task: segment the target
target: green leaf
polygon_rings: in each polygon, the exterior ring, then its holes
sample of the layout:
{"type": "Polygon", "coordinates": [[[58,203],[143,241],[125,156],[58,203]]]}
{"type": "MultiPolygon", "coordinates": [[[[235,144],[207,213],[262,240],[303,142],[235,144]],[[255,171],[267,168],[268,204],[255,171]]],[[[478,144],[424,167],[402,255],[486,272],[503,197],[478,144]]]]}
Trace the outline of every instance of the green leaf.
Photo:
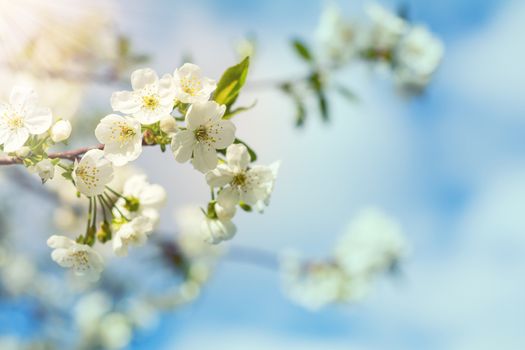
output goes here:
{"type": "Polygon", "coordinates": [[[296,105],[296,109],[295,124],[298,128],[303,126],[306,119],[306,109],[303,102],[298,98],[296,98],[295,101],[296,105]]]}
{"type": "Polygon", "coordinates": [[[303,127],[307,115],[305,106],[301,96],[299,96],[290,84],[286,83],[280,86],[281,90],[292,99],[296,107],[295,126],[298,127],[303,127]]]}
{"type": "Polygon", "coordinates": [[[318,101],[319,107],[323,121],[325,122],[329,121],[329,114],[328,103],[325,94],[321,91],[320,90],[317,94],[318,101]]]}
{"type": "Polygon", "coordinates": [[[233,118],[236,114],[244,112],[254,108],[257,103],[256,99],[250,106],[242,107],[237,108],[228,112],[224,115],[223,119],[227,120],[233,118]]]}
{"type": "Polygon", "coordinates": [[[346,87],[341,85],[338,85],[337,84],[336,89],[340,94],[341,96],[345,97],[348,101],[355,102],[359,101],[359,99],[355,93],[351,90],[346,87]]]}
{"type": "Polygon", "coordinates": [[[216,89],[213,98],[217,103],[226,105],[228,108],[235,102],[245,82],[248,73],[249,63],[249,57],[247,57],[238,64],[227,69],[223,74],[219,81],[216,89]]]}
{"type": "Polygon", "coordinates": [[[251,162],[255,162],[257,159],[257,155],[254,150],[243,141],[237,138],[234,140],[234,144],[242,144],[246,147],[251,159],[251,162]]]}
{"type": "Polygon", "coordinates": [[[313,61],[313,57],[309,49],[306,45],[305,43],[298,39],[292,40],[292,44],[297,54],[304,60],[308,62],[312,62],[313,61]]]}

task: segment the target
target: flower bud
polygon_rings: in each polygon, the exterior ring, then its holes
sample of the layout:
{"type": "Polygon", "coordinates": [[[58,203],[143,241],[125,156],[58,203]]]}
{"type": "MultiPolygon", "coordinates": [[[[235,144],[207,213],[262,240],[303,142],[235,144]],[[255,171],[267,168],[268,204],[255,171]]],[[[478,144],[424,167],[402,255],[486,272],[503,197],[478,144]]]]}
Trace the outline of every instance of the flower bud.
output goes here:
{"type": "Polygon", "coordinates": [[[160,120],[160,130],[169,135],[170,135],[174,134],[177,130],[176,120],[171,116],[166,116],[160,120]]]}
{"type": "Polygon", "coordinates": [[[15,152],[16,156],[20,158],[24,158],[28,156],[31,150],[29,147],[25,146],[24,146],[15,152]]]}
{"type": "Polygon", "coordinates": [[[55,123],[51,129],[51,139],[56,143],[64,141],[68,139],[71,133],[72,129],[71,124],[69,121],[65,120],[60,120],[55,123]]]}
{"type": "Polygon", "coordinates": [[[42,183],[44,183],[48,180],[54,178],[55,166],[50,159],[44,159],[36,164],[34,167],[35,171],[37,172],[40,177],[42,181],[42,183]]]}

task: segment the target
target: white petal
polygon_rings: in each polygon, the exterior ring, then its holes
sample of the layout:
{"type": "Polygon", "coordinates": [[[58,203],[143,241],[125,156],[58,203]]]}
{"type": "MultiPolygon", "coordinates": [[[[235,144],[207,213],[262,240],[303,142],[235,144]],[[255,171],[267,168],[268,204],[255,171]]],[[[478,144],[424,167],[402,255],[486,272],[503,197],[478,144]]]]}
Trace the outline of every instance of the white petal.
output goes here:
{"type": "Polygon", "coordinates": [[[156,72],[149,68],[139,69],[134,71],[131,76],[131,85],[134,90],[138,90],[142,89],[148,85],[155,84],[159,81],[158,76],[156,72]]]}
{"type": "Polygon", "coordinates": [[[72,240],[64,236],[54,235],[50,237],[49,237],[47,241],[47,245],[51,248],[55,249],[59,248],[63,248],[67,249],[76,243],[72,240]]]}
{"type": "Polygon", "coordinates": [[[4,143],[4,152],[13,152],[21,148],[25,143],[29,137],[29,133],[27,129],[25,128],[20,128],[10,133],[7,139],[4,143]]]}
{"type": "Polygon", "coordinates": [[[217,166],[218,158],[215,149],[212,148],[205,144],[197,143],[194,148],[193,159],[192,163],[195,169],[201,172],[205,173],[213,169],[217,166]]]}
{"type": "Polygon", "coordinates": [[[227,147],[232,144],[235,138],[235,134],[236,128],[234,124],[230,121],[225,120],[221,120],[209,127],[208,131],[208,135],[214,138],[216,140],[211,144],[217,149],[223,149],[227,147]]]}
{"type": "Polygon", "coordinates": [[[238,203],[240,198],[240,194],[238,188],[226,187],[220,191],[217,198],[217,202],[223,207],[228,208],[235,207],[238,203]]]}
{"type": "Polygon", "coordinates": [[[133,114],[139,111],[141,107],[141,102],[138,98],[134,92],[128,91],[119,91],[113,93],[111,97],[111,105],[113,110],[128,114],[133,114]]]}
{"type": "Polygon", "coordinates": [[[224,114],[225,110],[225,106],[223,104],[222,106],[213,101],[209,101],[202,103],[196,103],[190,106],[186,115],[186,122],[189,130],[196,130],[199,126],[207,124],[213,121],[221,118],[224,114]]]}
{"type": "Polygon", "coordinates": [[[36,108],[28,115],[27,115],[24,121],[24,126],[28,129],[31,134],[38,135],[43,133],[47,131],[51,126],[53,117],[52,116],[52,111],[48,108],[36,108]]]}
{"type": "Polygon", "coordinates": [[[233,144],[228,147],[226,153],[226,157],[228,165],[233,169],[237,171],[244,170],[246,169],[250,161],[250,156],[248,152],[246,147],[242,144],[233,144]]]}
{"type": "Polygon", "coordinates": [[[217,168],[211,171],[206,174],[206,180],[209,186],[216,188],[216,187],[220,187],[224,186],[229,183],[233,180],[233,174],[231,170],[224,164],[220,164],[217,168]]]}
{"type": "Polygon", "coordinates": [[[10,96],[9,101],[12,105],[17,107],[17,109],[22,108],[32,109],[36,106],[38,97],[36,93],[32,88],[24,86],[15,86],[12,90],[10,96]]]}
{"type": "Polygon", "coordinates": [[[193,132],[188,130],[183,130],[176,133],[172,140],[172,145],[171,143],[172,150],[176,160],[181,163],[186,162],[191,158],[196,141],[195,137],[193,132]]]}

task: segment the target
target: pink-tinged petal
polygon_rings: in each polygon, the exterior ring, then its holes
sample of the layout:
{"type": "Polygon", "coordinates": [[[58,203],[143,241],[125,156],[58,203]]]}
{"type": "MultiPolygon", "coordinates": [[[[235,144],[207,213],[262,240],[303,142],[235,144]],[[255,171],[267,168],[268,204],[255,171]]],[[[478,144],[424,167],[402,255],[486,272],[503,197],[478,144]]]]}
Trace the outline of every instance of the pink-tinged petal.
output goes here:
{"type": "Polygon", "coordinates": [[[47,131],[51,126],[53,117],[52,116],[52,111],[48,108],[44,108],[40,107],[35,109],[28,115],[27,115],[24,121],[24,126],[28,129],[30,133],[34,135],[38,135],[43,133],[47,131]]]}
{"type": "Polygon", "coordinates": [[[37,94],[32,88],[24,86],[15,86],[12,90],[10,95],[9,102],[18,109],[32,109],[36,106],[38,98],[37,94]]]}
{"type": "Polygon", "coordinates": [[[246,169],[250,161],[250,156],[248,152],[246,147],[242,144],[233,144],[228,146],[227,150],[226,155],[227,162],[230,167],[238,171],[246,169]]]}
{"type": "Polygon", "coordinates": [[[7,153],[16,151],[22,147],[25,143],[29,137],[29,133],[27,129],[23,128],[21,128],[10,132],[7,139],[4,143],[4,152],[8,152],[7,153]]]}
{"type": "Polygon", "coordinates": [[[141,109],[141,102],[138,96],[134,92],[128,91],[119,91],[113,93],[111,97],[111,105],[113,110],[128,114],[133,114],[137,112],[141,109]]]}
{"type": "Polygon", "coordinates": [[[217,149],[224,149],[230,145],[234,142],[235,138],[236,127],[231,121],[221,120],[216,123],[212,124],[208,129],[208,135],[212,137],[215,140],[212,143],[213,147],[217,149]]]}
{"type": "Polygon", "coordinates": [[[134,71],[131,76],[131,85],[134,90],[138,90],[142,89],[148,85],[153,85],[158,83],[159,78],[156,72],[149,68],[139,69],[134,71]]]}
{"type": "Polygon", "coordinates": [[[192,155],[193,151],[196,141],[193,132],[188,130],[182,130],[178,132],[173,136],[171,147],[176,160],[181,163],[189,161],[192,155]]]}
{"type": "Polygon", "coordinates": [[[215,149],[205,144],[201,143],[197,143],[194,148],[193,159],[192,163],[195,169],[203,173],[205,173],[213,169],[217,166],[218,158],[215,149]]]}

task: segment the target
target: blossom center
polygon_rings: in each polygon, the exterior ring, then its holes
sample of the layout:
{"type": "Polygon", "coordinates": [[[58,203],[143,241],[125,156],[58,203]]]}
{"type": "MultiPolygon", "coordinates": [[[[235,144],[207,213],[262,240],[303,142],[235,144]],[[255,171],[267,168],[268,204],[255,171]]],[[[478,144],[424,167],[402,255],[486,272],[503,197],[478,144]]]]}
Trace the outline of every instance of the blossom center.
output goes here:
{"type": "Polygon", "coordinates": [[[160,105],[159,100],[156,96],[152,95],[142,96],[143,103],[143,107],[150,110],[155,110],[160,105]]]}
{"type": "Polygon", "coordinates": [[[75,171],[76,176],[90,189],[94,188],[98,183],[99,181],[98,175],[99,171],[100,170],[94,167],[84,166],[80,165],[75,171]]]}
{"type": "Polygon", "coordinates": [[[181,87],[183,91],[192,96],[195,96],[199,90],[200,91],[202,89],[202,85],[201,81],[193,77],[189,78],[184,76],[181,80],[181,87]]]}
{"type": "Polygon", "coordinates": [[[235,174],[231,182],[231,184],[234,188],[236,186],[242,188],[246,187],[246,186],[248,183],[248,177],[245,172],[242,172],[235,174]]]}
{"type": "Polygon", "coordinates": [[[22,128],[24,124],[24,120],[22,117],[22,116],[16,114],[9,117],[7,117],[7,125],[12,129],[17,129],[22,128]]]}
{"type": "Polygon", "coordinates": [[[76,251],[71,254],[73,261],[74,268],[77,270],[84,271],[88,269],[89,263],[89,259],[88,252],[87,252],[83,250],[79,250],[81,251],[76,251]]]}
{"type": "Polygon", "coordinates": [[[206,127],[204,126],[199,126],[194,132],[196,140],[199,142],[204,142],[210,140],[210,136],[208,135],[208,131],[206,127]]]}

